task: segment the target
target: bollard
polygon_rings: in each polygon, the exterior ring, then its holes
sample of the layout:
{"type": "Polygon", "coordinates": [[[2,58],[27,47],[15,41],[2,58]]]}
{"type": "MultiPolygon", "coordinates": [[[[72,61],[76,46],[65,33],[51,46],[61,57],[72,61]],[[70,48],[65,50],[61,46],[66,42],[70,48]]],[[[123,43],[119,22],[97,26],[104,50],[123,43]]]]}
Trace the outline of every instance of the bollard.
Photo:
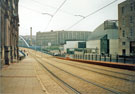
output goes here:
{"type": "Polygon", "coordinates": [[[112,60],[112,55],[110,55],[110,63],[112,60]]]}
{"type": "Polygon", "coordinates": [[[97,59],[97,53],[96,55],[96,61],[97,59]]]}
{"type": "Polygon", "coordinates": [[[104,55],[104,61],[106,61],[106,55],[104,55]]]}
{"type": "Polygon", "coordinates": [[[126,63],[126,56],[124,54],[124,63],[126,63]]]}
{"type": "Polygon", "coordinates": [[[133,55],[132,58],[132,63],[135,64],[135,60],[133,55]]]}
{"type": "Polygon", "coordinates": [[[101,54],[100,56],[100,62],[101,60],[101,54]]]}
{"type": "Polygon", "coordinates": [[[118,62],[118,55],[116,55],[116,62],[118,62]]]}
{"type": "Polygon", "coordinates": [[[85,55],[85,59],[87,60],[87,55],[85,55]]]}

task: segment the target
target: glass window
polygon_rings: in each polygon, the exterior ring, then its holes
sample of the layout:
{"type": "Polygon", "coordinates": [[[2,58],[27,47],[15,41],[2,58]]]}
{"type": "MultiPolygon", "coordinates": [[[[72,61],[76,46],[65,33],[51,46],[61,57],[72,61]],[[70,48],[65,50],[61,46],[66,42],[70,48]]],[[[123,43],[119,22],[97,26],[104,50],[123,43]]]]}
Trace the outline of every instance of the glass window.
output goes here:
{"type": "Polygon", "coordinates": [[[135,11],[135,1],[133,4],[134,8],[135,11]]]}
{"type": "Polygon", "coordinates": [[[123,47],[125,44],[126,46],[126,42],[122,42],[123,47]]]}
{"type": "Polygon", "coordinates": [[[130,36],[133,36],[133,29],[131,27],[130,32],[130,36]]]}
{"type": "Polygon", "coordinates": [[[122,13],[124,13],[125,9],[126,8],[122,7],[122,13]]]}
{"type": "Polygon", "coordinates": [[[124,38],[125,36],[125,31],[123,29],[123,34],[122,34],[124,38]]]}
{"type": "Polygon", "coordinates": [[[123,17],[122,22],[122,24],[125,25],[125,19],[123,17]]]}
{"type": "Polygon", "coordinates": [[[133,3],[131,3],[130,6],[130,10],[133,11],[133,3]]]}
{"type": "Polygon", "coordinates": [[[134,17],[130,16],[130,23],[133,23],[133,18],[134,17]]]}

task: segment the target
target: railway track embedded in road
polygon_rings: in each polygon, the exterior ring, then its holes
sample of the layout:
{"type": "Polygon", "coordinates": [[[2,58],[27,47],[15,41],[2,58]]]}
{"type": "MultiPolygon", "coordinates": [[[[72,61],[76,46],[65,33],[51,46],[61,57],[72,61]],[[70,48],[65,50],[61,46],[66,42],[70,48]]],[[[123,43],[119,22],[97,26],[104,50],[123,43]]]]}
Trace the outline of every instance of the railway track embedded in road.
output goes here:
{"type": "Polygon", "coordinates": [[[129,79],[116,76],[104,73],[106,71],[112,73],[117,73],[115,74],[130,76],[127,78],[135,77],[135,75],[126,74],[124,73],[116,72],[108,70],[102,69],[91,67],[88,68],[90,69],[87,69],[80,66],[89,67],[84,65],[78,66],[78,64],[74,65],[76,64],[67,63],[61,62],[53,59],[55,62],[64,64],[74,67],[85,70],[93,72],[99,74],[111,77],[116,78],[122,80],[133,82],[135,82],[135,80],[133,80],[129,79]],[[100,72],[95,70],[95,69],[100,70],[102,70],[100,72]],[[93,71],[93,69],[94,69],[94,70],[93,71]],[[101,72],[102,71],[104,72],[101,72]]]}
{"type": "MultiPolygon", "coordinates": [[[[76,94],[82,94],[80,92],[71,86],[67,83],[61,79],[51,71],[44,65],[36,58],[35,59],[46,71],[47,69],[47,73],[48,72],[54,77],[58,80],[63,84],[65,85],[63,86],[65,86],[75,93],[76,94]]],[[[35,57],[34,55],[33,57],[35,57]]]]}
{"type": "MultiPolygon", "coordinates": [[[[78,76],[64,70],[54,65],[47,62],[46,63],[62,71],[75,77],[83,81],[89,83],[87,84],[91,84],[97,87],[101,88],[114,94],[127,94],[126,92],[113,90],[113,89],[105,87],[106,86],[99,85],[99,84],[92,81],[89,81],[82,78],[78,76]],[[123,93],[121,93],[121,92],[122,92],[123,93]]],[[[77,92],[77,94],[81,94],[82,93],[78,90],[77,90],[71,86],[69,85],[65,82],[61,80],[61,79],[48,69],[47,69],[48,68],[44,66],[46,65],[42,64],[38,59],[38,61],[42,66],[49,71],[49,73],[51,73],[56,79],[57,77],[59,81],[59,78],[62,83],[64,82],[64,84],[65,84],[70,87],[67,87],[73,89],[73,91],[77,92]]]]}
{"type": "MultiPolygon", "coordinates": [[[[93,81],[89,80],[86,80],[86,79],[71,73],[71,72],[66,71],[61,68],[58,67],[52,64],[49,63],[51,62],[46,61],[45,65],[46,64],[50,64],[49,65],[58,69],[66,73],[79,79],[83,81],[89,83],[87,84],[91,84],[97,87],[101,88],[114,94],[130,94],[128,92],[120,90],[116,88],[109,87],[97,82],[92,80],[93,81]]],[[[40,61],[35,58],[40,64],[40,66],[41,64],[43,68],[44,66],[44,70],[45,69],[54,77],[60,81],[67,87],[77,94],[81,94],[81,92],[67,83],[65,83],[67,82],[63,80],[59,77],[57,76],[59,75],[57,75],[45,66],[43,62],[46,60],[40,59],[40,61]]],[[[71,64],[70,66],[72,66],[71,64]]],[[[110,76],[109,74],[108,76],[110,76]]],[[[124,78],[123,80],[125,80],[124,78]]]]}

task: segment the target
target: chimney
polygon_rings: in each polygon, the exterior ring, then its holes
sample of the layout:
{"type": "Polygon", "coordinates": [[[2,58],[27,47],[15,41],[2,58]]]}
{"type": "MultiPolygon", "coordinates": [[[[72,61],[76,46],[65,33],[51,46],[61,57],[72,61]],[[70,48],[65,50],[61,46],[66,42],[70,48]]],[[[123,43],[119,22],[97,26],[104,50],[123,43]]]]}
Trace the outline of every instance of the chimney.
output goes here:
{"type": "Polygon", "coordinates": [[[30,44],[32,47],[32,27],[30,27],[30,44]]]}

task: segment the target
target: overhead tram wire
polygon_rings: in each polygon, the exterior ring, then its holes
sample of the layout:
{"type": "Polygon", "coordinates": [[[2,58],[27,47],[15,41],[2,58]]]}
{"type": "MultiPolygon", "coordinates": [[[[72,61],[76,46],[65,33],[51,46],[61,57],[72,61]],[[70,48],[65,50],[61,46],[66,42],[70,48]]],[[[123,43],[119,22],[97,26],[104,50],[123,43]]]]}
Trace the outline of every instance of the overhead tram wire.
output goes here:
{"type": "Polygon", "coordinates": [[[53,14],[53,15],[49,21],[46,28],[45,29],[46,31],[52,21],[54,17],[60,9],[66,2],[68,0],[64,0],[60,6],[58,8],[53,14]]]}
{"type": "MultiPolygon", "coordinates": [[[[52,9],[56,9],[58,7],[56,7],[46,4],[41,3],[35,0],[30,0],[34,2],[35,2],[35,3],[43,6],[44,7],[48,7],[52,9]]],[[[66,14],[74,16],[72,15],[75,15],[67,11],[61,10],[60,9],[61,12],[66,14]]]]}
{"type": "Polygon", "coordinates": [[[71,29],[72,28],[78,24],[85,19],[94,14],[105,8],[114,3],[118,1],[119,0],[115,0],[110,3],[95,11],[91,13],[86,16],[85,16],[81,19],[79,20],[75,23],[66,29],[67,30],[71,29]]]}

